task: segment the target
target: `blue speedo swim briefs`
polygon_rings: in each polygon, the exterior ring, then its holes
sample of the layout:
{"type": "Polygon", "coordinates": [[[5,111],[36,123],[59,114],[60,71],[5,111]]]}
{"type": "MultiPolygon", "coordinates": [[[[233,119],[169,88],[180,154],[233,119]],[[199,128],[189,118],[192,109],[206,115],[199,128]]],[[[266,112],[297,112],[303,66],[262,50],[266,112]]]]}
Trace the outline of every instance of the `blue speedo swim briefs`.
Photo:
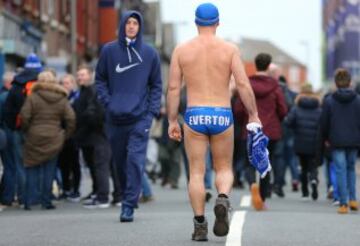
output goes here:
{"type": "Polygon", "coordinates": [[[187,107],[185,114],[185,121],[188,126],[194,131],[208,136],[213,135],[219,134],[223,132],[229,128],[233,123],[233,116],[231,108],[221,107],[204,107],[187,107]]]}

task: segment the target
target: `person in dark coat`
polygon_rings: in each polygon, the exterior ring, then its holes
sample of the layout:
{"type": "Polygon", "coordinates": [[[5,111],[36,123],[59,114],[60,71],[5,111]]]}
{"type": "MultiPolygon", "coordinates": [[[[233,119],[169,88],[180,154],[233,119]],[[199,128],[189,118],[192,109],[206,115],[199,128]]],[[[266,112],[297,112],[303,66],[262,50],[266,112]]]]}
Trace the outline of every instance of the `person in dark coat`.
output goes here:
{"type": "MultiPolygon", "coordinates": [[[[272,58],[269,54],[260,53],[255,59],[257,71],[255,75],[249,77],[250,83],[255,94],[259,117],[262,123],[264,133],[270,140],[268,147],[270,154],[270,160],[273,160],[273,152],[276,142],[282,137],[281,122],[287,113],[287,108],[282,90],[279,85],[278,81],[268,75],[268,71],[272,58]]],[[[251,187],[253,204],[256,210],[260,210],[264,209],[264,202],[267,196],[270,196],[271,192],[270,181],[270,174],[260,180],[260,192],[257,183],[256,185],[255,169],[247,162],[247,180],[251,187]]],[[[233,111],[238,122],[248,122],[248,116],[244,106],[240,99],[238,97],[234,103],[233,111]]],[[[246,125],[244,123],[241,130],[241,138],[245,140],[247,135],[246,125]]],[[[278,171],[276,166],[274,168],[275,177],[278,171]]]]}
{"type": "MultiPolygon", "coordinates": [[[[79,157],[79,150],[75,143],[74,138],[69,138],[65,143],[63,148],[59,155],[59,160],[58,164],[61,172],[62,184],[62,193],[61,197],[68,200],[72,202],[80,202],[80,190],[81,171],[79,157]]],[[[68,93],[68,100],[73,107],[75,101],[79,96],[80,93],[75,79],[71,74],[66,74],[62,79],[61,83],[62,85],[68,93]]]]}
{"type": "MultiPolygon", "coordinates": [[[[21,127],[19,115],[20,111],[31,88],[31,87],[37,80],[38,75],[43,69],[40,59],[33,52],[27,56],[23,70],[16,75],[12,83],[12,86],[5,101],[3,111],[3,119],[4,127],[8,133],[9,143],[11,146],[11,150],[10,157],[15,164],[16,195],[19,203],[23,204],[24,200],[25,184],[25,172],[22,153],[23,145],[23,136],[21,131],[21,127]]],[[[5,202],[10,207],[15,197],[15,193],[13,193],[12,198],[5,202]]]]}
{"type": "Polygon", "coordinates": [[[1,145],[5,146],[0,151],[1,159],[3,167],[3,173],[1,178],[0,189],[0,203],[5,205],[11,205],[15,197],[16,179],[16,167],[15,163],[13,159],[13,151],[12,134],[10,130],[6,127],[3,118],[3,114],[4,104],[8,95],[12,82],[14,78],[14,73],[10,72],[6,72],[3,77],[3,85],[0,91],[0,128],[3,133],[1,138],[1,145]]]}
{"type": "Polygon", "coordinates": [[[335,165],[340,205],[337,213],[344,214],[348,213],[349,208],[356,211],[359,207],[356,197],[356,178],[355,165],[360,144],[360,97],[354,90],[350,88],[351,80],[351,74],[345,69],[339,68],[335,74],[335,82],[337,89],[334,93],[326,97],[323,104],[323,110],[321,118],[322,138],[330,145],[332,154],[332,159],[335,165]]]}
{"type": "Polygon", "coordinates": [[[295,98],[295,107],[292,108],[285,120],[286,125],[293,129],[295,134],[294,149],[299,158],[301,166],[301,184],[302,196],[305,198],[309,197],[308,184],[309,178],[311,183],[312,193],[312,199],[315,200],[318,198],[318,192],[317,188],[318,184],[317,171],[317,164],[315,160],[317,154],[317,150],[319,138],[319,127],[321,110],[319,97],[312,92],[312,88],[310,84],[306,84],[302,86],[301,93],[295,98]]]}
{"type": "Polygon", "coordinates": [[[93,70],[87,66],[80,66],[77,72],[77,80],[80,87],[80,93],[73,106],[76,114],[77,123],[74,138],[77,145],[82,151],[84,159],[90,170],[90,174],[92,179],[92,193],[88,196],[83,204],[85,208],[108,208],[110,204],[108,196],[109,194],[109,183],[111,154],[110,147],[105,134],[104,122],[105,116],[103,106],[97,101],[97,94],[95,88],[92,83],[93,70]]]}

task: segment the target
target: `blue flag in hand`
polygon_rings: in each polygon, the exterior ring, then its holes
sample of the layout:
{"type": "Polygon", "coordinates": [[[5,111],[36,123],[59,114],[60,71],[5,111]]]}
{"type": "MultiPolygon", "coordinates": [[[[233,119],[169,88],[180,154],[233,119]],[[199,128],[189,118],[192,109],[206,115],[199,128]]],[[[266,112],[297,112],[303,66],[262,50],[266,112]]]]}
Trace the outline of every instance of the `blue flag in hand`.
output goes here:
{"type": "Polygon", "coordinates": [[[267,147],[269,140],[267,136],[265,135],[261,129],[257,129],[256,131],[249,131],[248,134],[247,144],[248,156],[250,162],[260,174],[261,178],[264,178],[268,172],[270,172],[272,168],[270,162],[269,157],[269,153],[267,149],[267,147]]]}

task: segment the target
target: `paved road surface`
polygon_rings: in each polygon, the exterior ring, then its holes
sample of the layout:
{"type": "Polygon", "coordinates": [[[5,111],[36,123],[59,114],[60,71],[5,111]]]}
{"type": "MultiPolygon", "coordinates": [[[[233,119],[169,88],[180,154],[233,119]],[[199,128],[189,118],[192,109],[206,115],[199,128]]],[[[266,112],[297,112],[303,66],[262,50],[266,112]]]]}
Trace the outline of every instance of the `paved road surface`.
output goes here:
{"type": "MultiPolygon", "coordinates": [[[[25,211],[13,208],[0,212],[0,246],[11,246],[29,245],[40,246],[59,245],[113,246],[142,245],[161,246],[179,245],[183,246],[198,245],[210,245],[277,246],[329,246],[333,245],[350,246],[360,245],[360,214],[338,215],[335,208],[325,198],[325,188],[323,184],[320,188],[321,195],[319,201],[301,201],[299,193],[293,193],[287,190],[285,199],[281,199],[274,196],[268,203],[269,211],[255,212],[249,205],[249,193],[244,190],[234,190],[232,197],[232,204],[233,208],[231,230],[228,237],[216,238],[212,233],[212,227],[214,220],[212,209],[214,198],[207,206],[207,214],[210,226],[209,242],[205,243],[191,242],[190,237],[193,229],[191,209],[189,205],[185,185],[181,186],[179,190],[172,190],[168,188],[162,188],[157,185],[154,189],[157,200],[141,206],[136,212],[136,218],[134,223],[126,224],[119,223],[119,212],[117,208],[90,210],[82,208],[80,204],[61,202],[57,204],[58,209],[54,211],[43,211],[35,207],[33,211],[25,211]]],[[[358,183],[358,194],[360,188],[358,183]]]]}

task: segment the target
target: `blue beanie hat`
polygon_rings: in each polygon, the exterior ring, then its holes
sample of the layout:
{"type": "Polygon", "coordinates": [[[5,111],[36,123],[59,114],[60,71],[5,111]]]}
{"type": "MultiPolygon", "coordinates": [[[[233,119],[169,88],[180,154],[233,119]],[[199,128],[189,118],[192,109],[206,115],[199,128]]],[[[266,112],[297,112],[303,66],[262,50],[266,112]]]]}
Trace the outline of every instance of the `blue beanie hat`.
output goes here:
{"type": "Polygon", "coordinates": [[[196,18],[195,19],[195,23],[200,26],[210,26],[215,24],[219,22],[219,12],[216,6],[210,3],[205,3],[198,6],[195,13],[196,18]]]}
{"type": "Polygon", "coordinates": [[[39,72],[42,71],[42,66],[41,62],[39,58],[36,54],[32,53],[30,53],[26,58],[25,64],[24,68],[27,69],[33,69],[39,71],[39,72]]]}

